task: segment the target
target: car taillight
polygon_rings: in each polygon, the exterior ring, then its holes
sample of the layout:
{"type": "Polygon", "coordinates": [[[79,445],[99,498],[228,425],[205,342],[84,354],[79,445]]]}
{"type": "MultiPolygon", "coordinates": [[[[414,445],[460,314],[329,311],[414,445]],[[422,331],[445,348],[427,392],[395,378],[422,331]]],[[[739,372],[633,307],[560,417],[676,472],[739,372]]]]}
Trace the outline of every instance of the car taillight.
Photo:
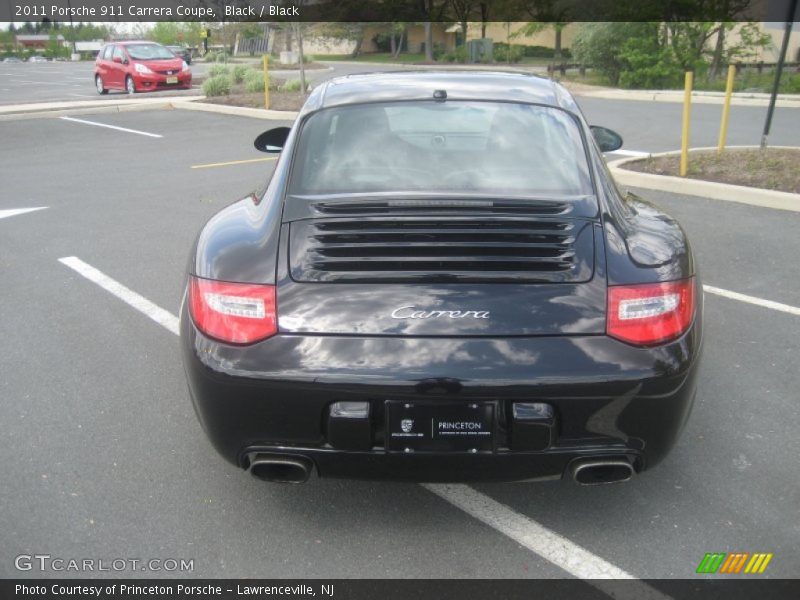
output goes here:
{"type": "Polygon", "coordinates": [[[198,329],[206,335],[224,342],[236,344],[250,344],[267,338],[277,333],[277,316],[275,296],[275,286],[224,282],[190,277],[189,290],[189,305],[192,318],[198,329]]]}
{"type": "Polygon", "coordinates": [[[652,345],[669,341],[682,335],[689,327],[694,319],[695,309],[695,278],[690,278],[685,280],[659,283],[624,286],[612,286],[608,288],[608,302],[607,331],[608,335],[625,342],[638,345],[652,345]]]}

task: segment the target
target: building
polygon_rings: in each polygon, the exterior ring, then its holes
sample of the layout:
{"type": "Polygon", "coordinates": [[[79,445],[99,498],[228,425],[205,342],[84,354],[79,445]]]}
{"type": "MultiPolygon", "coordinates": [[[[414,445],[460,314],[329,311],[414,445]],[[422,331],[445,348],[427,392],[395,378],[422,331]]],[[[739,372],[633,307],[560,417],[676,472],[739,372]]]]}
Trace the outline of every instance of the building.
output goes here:
{"type": "MultiPolygon", "coordinates": [[[[18,47],[30,50],[45,50],[50,43],[51,39],[51,35],[47,34],[17,34],[15,37],[15,42],[18,47]]],[[[57,43],[62,46],[66,46],[65,37],[59,34],[54,36],[57,43]]]]}

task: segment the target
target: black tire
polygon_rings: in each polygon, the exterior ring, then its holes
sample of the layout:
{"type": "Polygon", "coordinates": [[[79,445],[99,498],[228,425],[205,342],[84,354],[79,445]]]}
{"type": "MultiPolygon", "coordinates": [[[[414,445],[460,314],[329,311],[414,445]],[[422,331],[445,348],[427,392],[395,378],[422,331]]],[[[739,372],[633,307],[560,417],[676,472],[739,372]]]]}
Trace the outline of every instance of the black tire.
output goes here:
{"type": "Polygon", "coordinates": [[[136,93],[135,83],[131,76],[127,75],[125,80],[125,84],[126,90],[128,94],[132,94],[136,93]]]}
{"type": "Polygon", "coordinates": [[[108,89],[105,88],[102,79],[100,75],[96,75],[95,78],[95,83],[96,89],[99,94],[104,95],[108,93],[108,89]]]}

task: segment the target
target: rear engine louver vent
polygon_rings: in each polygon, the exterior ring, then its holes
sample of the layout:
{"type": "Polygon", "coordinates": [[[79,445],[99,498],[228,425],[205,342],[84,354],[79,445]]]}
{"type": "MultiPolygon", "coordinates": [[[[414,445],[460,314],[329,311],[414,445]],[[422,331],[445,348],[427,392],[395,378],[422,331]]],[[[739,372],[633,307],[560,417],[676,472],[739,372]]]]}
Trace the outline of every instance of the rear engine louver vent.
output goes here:
{"type": "MultiPolygon", "coordinates": [[[[399,282],[431,281],[530,282],[577,282],[591,278],[594,253],[592,227],[588,221],[524,216],[474,216],[442,215],[439,204],[436,216],[349,217],[298,221],[291,223],[290,244],[291,275],[296,281],[399,282]]],[[[329,210],[346,210],[332,205],[329,210]]],[[[513,213],[519,215],[520,211],[517,205],[513,213]]],[[[392,207],[393,215],[398,213],[397,207],[392,207]]]]}

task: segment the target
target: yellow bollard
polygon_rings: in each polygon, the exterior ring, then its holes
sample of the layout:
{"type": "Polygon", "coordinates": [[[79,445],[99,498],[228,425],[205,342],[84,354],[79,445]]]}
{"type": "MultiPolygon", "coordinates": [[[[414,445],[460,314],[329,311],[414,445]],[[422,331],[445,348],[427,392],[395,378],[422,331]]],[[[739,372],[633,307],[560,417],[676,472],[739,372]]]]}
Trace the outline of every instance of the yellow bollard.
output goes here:
{"type": "Polygon", "coordinates": [[[269,110],[269,82],[268,65],[269,57],[265,54],[263,57],[263,73],[265,89],[264,92],[264,101],[265,109],[269,110]]]}
{"type": "Polygon", "coordinates": [[[693,74],[690,70],[685,73],[685,86],[682,131],[682,137],[680,163],[680,176],[685,177],[688,171],[688,159],[689,133],[691,102],[691,95],[693,84],[693,74]]]}
{"type": "Polygon", "coordinates": [[[717,153],[721,154],[724,150],[727,134],[729,120],[730,106],[731,98],[736,70],[735,65],[729,65],[723,109],[721,123],[717,153]]]}

